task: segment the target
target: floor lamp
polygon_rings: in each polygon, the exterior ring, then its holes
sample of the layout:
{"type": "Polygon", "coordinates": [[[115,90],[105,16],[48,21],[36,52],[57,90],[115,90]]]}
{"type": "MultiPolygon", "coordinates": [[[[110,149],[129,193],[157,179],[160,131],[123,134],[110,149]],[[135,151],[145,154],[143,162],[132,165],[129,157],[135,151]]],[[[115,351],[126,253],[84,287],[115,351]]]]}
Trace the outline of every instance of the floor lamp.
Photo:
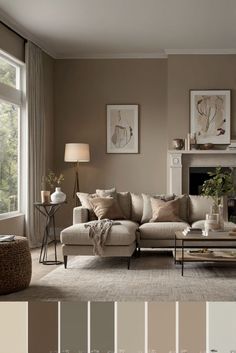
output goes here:
{"type": "Polygon", "coordinates": [[[76,207],[79,203],[79,199],[76,195],[77,192],[79,192],[79,163],[82,162],[89,162],[90,160],[90,155],[89,144],[81,143],[67,143],[65,146],[65,152],[64,161],[66,162],[70,162],[74,163],[75,169],[75,180],[74,184],[73,197],[75,200],[76,207]]]}

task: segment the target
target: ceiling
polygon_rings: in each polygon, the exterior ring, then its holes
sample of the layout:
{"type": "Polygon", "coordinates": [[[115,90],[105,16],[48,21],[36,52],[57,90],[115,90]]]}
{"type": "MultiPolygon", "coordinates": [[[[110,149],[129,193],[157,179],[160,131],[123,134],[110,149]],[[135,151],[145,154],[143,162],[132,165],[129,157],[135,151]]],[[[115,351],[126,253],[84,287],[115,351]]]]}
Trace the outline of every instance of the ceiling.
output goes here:
{"type": "Polygon", "coordinates": [[[169,53],[217,53],[221,54],[236,53],[236,0],[39,0],[0,0],[0,16],[3,22],[11,26],[28,39],[32,40],[55,58],[103,57],[107,58],[118,57],[162,57],[169,53]]]}

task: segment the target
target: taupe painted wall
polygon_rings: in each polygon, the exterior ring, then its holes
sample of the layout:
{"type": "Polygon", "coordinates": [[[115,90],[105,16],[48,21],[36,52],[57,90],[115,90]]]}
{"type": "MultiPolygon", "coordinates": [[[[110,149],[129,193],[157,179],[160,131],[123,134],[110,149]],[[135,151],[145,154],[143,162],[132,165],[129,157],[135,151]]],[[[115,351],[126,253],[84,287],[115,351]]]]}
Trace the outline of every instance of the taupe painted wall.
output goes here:
{"type": "Polygon", "coordinates": [[[7,28],[1,23],[0,24],[0,49],[1,49],[10,54],[14,56],[18,59],[23,62],[25,61],[25,55],[24,40],[16,34],[7,28]]]}
{"type": "Polygon", "coordinates": [[[58,170],[64,172],[66,180],[63,187],[69,198],[69,204],[65,206],[59,221],[63,224],[70,224],[72,211],[71,194],[73,190],[74,175],[72,166],[64,162],[64,147],[66,142],[89,142],[91,149],[91,163],[81,164],[80,177],[81,191],[93,192],[97,188],[108,188],[114,186],[121,191],[129,190],[135,192],[164,192],[166,188],[166,151],[167,147],[166,116],[167,60],[127,60],[56,60],[55,65],[55,165],[58,170]],[[106,104],[140,104],[140,154],[132,155],[119,154],[119,155],[106,154],[106,104]]]}
{"type": "Polygon", "coordinates": [[[178,137],[182,138],[186,137],[190,127],[189,108],[189,89],[232,89],[232,135],[236,137],[236,55],[170,55],[168,58],[168,137],[169,147],[173,138],[178,137]]]}

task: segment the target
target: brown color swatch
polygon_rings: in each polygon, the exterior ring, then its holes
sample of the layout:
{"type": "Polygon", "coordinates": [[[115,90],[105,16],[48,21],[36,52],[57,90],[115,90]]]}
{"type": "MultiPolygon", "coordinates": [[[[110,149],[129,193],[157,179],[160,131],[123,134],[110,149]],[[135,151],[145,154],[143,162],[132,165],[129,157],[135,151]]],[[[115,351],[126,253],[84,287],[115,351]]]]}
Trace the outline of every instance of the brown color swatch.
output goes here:
{"type": "Polygon", "coordinates": [[[48,353],[51,351],[58,351],[58,302],[29,302],[28,305],[28,353],[48,353]]]}

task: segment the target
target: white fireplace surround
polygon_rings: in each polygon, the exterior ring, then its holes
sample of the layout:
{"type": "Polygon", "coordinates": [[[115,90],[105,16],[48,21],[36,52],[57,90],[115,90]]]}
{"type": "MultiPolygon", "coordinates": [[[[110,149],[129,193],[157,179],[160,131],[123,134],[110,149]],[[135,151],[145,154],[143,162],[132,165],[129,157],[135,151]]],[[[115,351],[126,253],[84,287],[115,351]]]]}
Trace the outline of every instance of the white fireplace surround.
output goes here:
{"type": "Polygon", "coordinates": [[[189,194],[189,167],[215,167],[219,166],[224,167],[231,167],[236,168],[236,151],[220,150],[192,150],[188,151],[184,150],[168,150],[168,171],[167,169],[168,176],[168,193],[173,193],[177,195],[185,194],[189,194]]]}

